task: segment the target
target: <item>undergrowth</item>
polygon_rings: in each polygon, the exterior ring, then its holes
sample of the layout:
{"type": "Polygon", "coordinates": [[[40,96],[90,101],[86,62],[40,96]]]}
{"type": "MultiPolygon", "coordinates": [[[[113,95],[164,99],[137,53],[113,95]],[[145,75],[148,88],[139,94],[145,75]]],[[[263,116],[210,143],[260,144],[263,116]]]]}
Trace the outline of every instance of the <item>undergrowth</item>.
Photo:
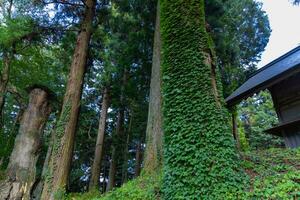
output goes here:
{"type": "Polygon", "coordinates": [[[72,194],[66,199],[71,200],[153,200],[160,199],[160,195],[161,177],[160,175],[155,175],[151,176],[140,176],[139,178],[132,180],[125,184],[121,187],[114,190],[105,194],[106,195],[101,195],[97,192],[96,191],[87,193],[79,194],[72,194]]]}
{"type": "MultiPolygon", "coordinates": [[[[242,163],[242,166],[251,179],[250,184],[247,190],[240,194],[238,200],[300,200],[300,148],[296,150],[291,150],[276,148],[278,149],[272,149],[248,152],[244,154],[244,159],[242,163]]],[[[68,200],[157,200],[161,199],[161,176],[142,176],[127,183],[120,188],[114,190],[104,195],[102,195],[96,192],[80,194],[75,194],[69,195],[68,200]]],[[[200,197],[195,197],[196,199],[200,197]]]]}

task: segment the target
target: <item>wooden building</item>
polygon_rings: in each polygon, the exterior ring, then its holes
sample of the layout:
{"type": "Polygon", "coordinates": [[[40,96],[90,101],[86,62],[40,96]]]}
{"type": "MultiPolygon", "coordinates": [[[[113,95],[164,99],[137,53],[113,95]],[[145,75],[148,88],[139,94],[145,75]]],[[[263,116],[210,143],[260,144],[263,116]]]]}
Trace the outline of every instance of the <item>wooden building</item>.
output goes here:
{"type": "Polygon", "coordinates": [[[295,148],[300,147],[300,46],[299,46],[273,61],[259,70],[254,74],[242,85],[227,98],[226,102],[228,106],[232,106],[262,90],[268,89],[271,93],[275,109],[277,113],[279,121],[278,125],[265,131],[265,132],[283,137],[285,142],[286,147],[295,148]]]}

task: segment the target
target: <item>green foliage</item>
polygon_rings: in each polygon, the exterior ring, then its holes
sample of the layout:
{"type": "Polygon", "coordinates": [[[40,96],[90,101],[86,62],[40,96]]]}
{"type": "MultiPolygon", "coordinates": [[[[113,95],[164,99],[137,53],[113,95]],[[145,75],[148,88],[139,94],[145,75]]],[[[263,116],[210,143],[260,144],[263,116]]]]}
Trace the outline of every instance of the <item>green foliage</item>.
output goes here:
{"type": "Polygon", "coordinates": [[[205,1],[207,22],[215,43],[219,67],[221,69],[223,86],[224,88],[224,96],[226,97],[232,93],[238,86],[244,82],[251,72],[255,71],[255,66],[260,59],[261,54],[268,42],[271,30],[269,25],[269,21],[265,11],[262,10],[262,5],[260,2],[251,0],[233,0],[229,1],[225,0],[208,0],[210,1],[205,1]]]}
{"type": "Polygon", "coordinates": [[[278,146],[283,146],[283,142],[282,138],[271,135],[264,132],[264,131],[272,127],[278,123],[277,115],[274,109],[272,98],[269,92],[264,91],[244,101],[240,104],[238,108],[239,124],[239,132],[244,133],[249,143],[251,148],[260,149],[266,149],[272,147],[278,146]]]}
{"type": "Polygon", "coordinates": [[[292,200],[300,198],[299,187],[300,189],[300,170],[299,166],[300,160],[300,149],[295,150],[283,149],[268,149],[270,150],[258,151],[250,152],[245,155],[246,160],[244,161],[243,166],[251,178],[251,184],[249,190],[244,194],[243,199],[288,199],[292,200]]]}
{"type": "Polygon", "coordinates": [[[29,34],[33,32],[34,28],[34,23],[32,19],[28,17],[19,17],[21,18],[10,19],[6,20],[6,24],[0,24],[0,48],[5,48],[3,49],[11,48],[12,45],[14,45],[22,39],[29,37],[29,34]]]}
{"type": "Polygon", "coordinates": [[[163,47],[163,102],[164,124],[164,166],[163,191],[164,199],[193,199],[197,197],[204,199],[224,199],[234,197],[234,194],[242,189],[244,182],[244,175],[240,170],[239,164],[232,137],[228,124],[228,115],[224,109],[219,107],[214,95],[211,79],[211,66],[206,64],[207,54],[211,54],[211,47],[209,44],[209,37],[205,29],[204,1],[195,0],[189,1],[163,0],[161,3],[161,24],[163,47]]]}
{"type": "Polygon", "coordinates": [[[83,194],[73,194],[69,195],[68,199],[77,200],[118,200],[116,199],[125,200],[149,200],[160,199],[161,176],[157,174],[150,176],[142,176],[136,179],[132,180],[125,184],[120,188],[114,190],[106,194],[101,196],[97,191],[95,191],[83,194]]]}

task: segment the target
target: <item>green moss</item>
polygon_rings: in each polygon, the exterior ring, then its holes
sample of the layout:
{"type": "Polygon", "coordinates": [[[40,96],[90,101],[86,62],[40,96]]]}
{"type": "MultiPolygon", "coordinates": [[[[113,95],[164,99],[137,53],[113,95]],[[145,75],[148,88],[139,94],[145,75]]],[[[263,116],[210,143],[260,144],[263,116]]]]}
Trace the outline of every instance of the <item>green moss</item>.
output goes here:
{"type": "MultiPolygon", "coordinates": [[[[214,88],[212,82],[212,66],[206,63],[209,55],[213,60],[213,53],[211,49],[213,45],[205,29],[204,0],[193,0],[189,1],[179,0],[161,0],[161,24],[163,47],[163,63],[162,61],[163,83],[164,145],[164,166],[163,189],[164,199],[192,199],[199,198],[209,200],[237,198],[235,194],[244,189],[242,187],[247,179],[245,174],[241,172],[239,161],[229,126],[229,121],[228,114],[224,108],[220,108],[219,105],[224,105],[223,99],[217,99],[214,93],[214,88]]],[[[219,75],[216,73],[216,80],[217,86],[220,86],[219,75]]],[[[219,98],[222,89],[218,87],[219,98]]]]}

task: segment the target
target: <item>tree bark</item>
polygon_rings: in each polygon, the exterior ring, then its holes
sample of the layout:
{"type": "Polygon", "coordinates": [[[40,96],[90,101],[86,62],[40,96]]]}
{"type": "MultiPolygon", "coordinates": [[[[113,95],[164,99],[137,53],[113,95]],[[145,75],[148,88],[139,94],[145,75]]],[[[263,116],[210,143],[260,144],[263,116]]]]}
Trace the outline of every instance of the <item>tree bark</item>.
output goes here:
{"type": "Polygon", "coordinates": [[[119,157],[118,153],[121,153],[120,148],[117,148],[121,146],[120,141],[122,142],[122,140],[124,132],[123,128],[124,120],[124,109],[122,108],[120,108],[118,112],[117,121],[116,130],[113,140],[115,140],[112,145],[112,152],[110,165],[109,172],[109,178],[108,183],[106,188],[106,192],[107,192],[113,189],[115,185],[115,180],[118,157],[119,157]]]}
{"type": "Polygon", "coordinates": [[[141,143],[139,141],[136,148],[136,157],[135,161],[136,159],[135,172],[135,178],[139,176],[141,171],[142,155],[141,143]]]}
{"type": "MultiPolygon", "coordinates": [[[[2,118],[4,103],[5,105],[5,98],[7,90],[7,86],[9,81],[9,77],[11,60],[12,58],[10,54],[8,52],[10,51],[4,51],[3,54],[3,70],[0,79],[0,127],[2,130],[3,126],[3,116],[2,118]]],[[[7,12],[7,17],[10,21],[11,17],[11,13],[13,4],[13,0],[10,0],[9,2],[9,6],[7,12]]]]}
{"type": "Polygon", "coordinates": [[[0,80],[0,124],[2,129],[3,119],[2,115],[3,113],[3,109],[5,102],[5,98],[7,90],[7,86],[9,81],[9,77],[10,67],[11,59],[9,55],[5,52],[3,55],[3,69],[0,80]]]}
{"type": "Polygon", "coordinates": [[[127,83],[128,79],[128,72],[126,68],[124,68],[122,76],[121,86],[120,95],[120,106],[118,112],[116,130],[115,134],[113,137],[113,141],[115,140],[112,145],[112,153],[110,166],[109,173],[109,178],[108,183],[106,189],[107,192],[113,189],[115,185],[115,182],[116,170],[118,158],[122,158],[123,154],[124,146],[125,142],[124,133],[124,126],[125,98],[125,87],[127,83]]]}
{"type": "Polygon", "coordinates": [[[231,114],[232,116],[232,130],[233,136],[236,142],[237,148],[241,153],[241,149],[240,138],[238,132],[237,117],[237,112],[235,109],[234,112],[233,110],[231,114]]]}
{"type": "Polygon", "coordinates": [[[16,138],[14,148],[10,158],[10,160],[7,171],[7,175],[8,179],[0,185],[0,199],[22,199],[29,200],[31,192],[32,187],[35,181],[36,169],[36,163],[38,158],[41,145],[41,140],[43,132],[44,126],[49,116],[51,110],[49,102],[49,95],[45,90],[38,88],[34,88],[30,93],[28,106],[22,118],[21,123],[18,134],[16,138]]]}
{"type": "Polygon", "coordinates": [[[162,124],[162,111],[161,104],[162,106],[161,85],[161,45],[160,22],[160,10],[159,3],[158,1],[157,9],[157,13],[155,31],[153,51],[152,66],[151,82],[150,87],[150,97],[149,106],[147,127],[146,134],[146,148],[144,162],[144,173],[150,173],[160,171],[162,166],[163,156],[163,150],[162,139],[163,135],[162,124]]]}
{"type": "Polygon", "coordinates": [[[42,195],[42,199],[48,200],[51,199],[57,199],[62,198],[62,196],[65,192],[68,181],[74,146],[75,134],[80,106],[80,102],[85,71],[88,52],[89,43],[92,32],[92,26],[95,10],[96,0],[88,0],[84,2],[86,6],[84,18],[82,22],[80,32],[78,36],[71,66],[66,90],[63,103],[62,111],[58,123],[55,136],[56,136],[54,144],[50,163],[51,179],[50,183],[44,184],[44,187],[42,195]]]}
{"type": "Polygon", "coordinates": [[[122,169],[122,182],[123,184],[127,182],[128,180],[128,163],[129,149],[128,151],[130,139],[132,130],[133,116],[134,116],[132,112],[130,115],[130,117],[129,126],[127,131],[126,132],[126,142],[124,146],[123,164],[122,169]]]}
{"type": "Polygon", "coordinates": [[[99,185],[100,172],[101,166],[103,146],[104,145],[105,129],[108,109],[110,100],[108,88],[106,87],[104,90],[102,100],[101,109],[101,113],[99,121],[98,133],[97,138],[95,150],[95,154],[93,163],[92,168],[91,178],[89,184],[89,189],[90,191],[96,189],[99,185]]]}

